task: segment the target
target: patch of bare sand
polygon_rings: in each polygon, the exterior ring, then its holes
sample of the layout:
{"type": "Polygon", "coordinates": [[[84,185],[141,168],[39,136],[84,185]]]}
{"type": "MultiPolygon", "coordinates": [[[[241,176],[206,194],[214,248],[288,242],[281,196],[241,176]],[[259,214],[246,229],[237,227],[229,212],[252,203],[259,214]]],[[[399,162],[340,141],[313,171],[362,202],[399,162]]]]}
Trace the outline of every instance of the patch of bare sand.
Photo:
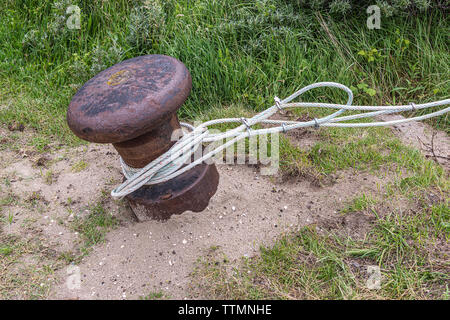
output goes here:
{"type": "MultiPolygon", "coordinates": [[[[78,237],[75,233],[69,230],[68,225],[76,216],[82,216],[87,213],[86,207],[96,202],[104,190],[108,190],[113,182],[120,180],[120,172],[115,165],[116,159],[111,146],[101,146],[91,145],[74,149],[61,150],[45,155],[37,154],[24,157],[20,153],[15,155],[8,165],[0,170],[0,176],[9,180],[10,184],[9,188],[4,188],[3,192],[11,195],[18,200],[7,211],[14,216],[12,224],[3,231],[12,234],[19,234],[26,229],[32,229],[41,233],[48,239],[50,244],[61,251],[71,250],[78,237]],[[73,169],[80,160],[87,164],[87,168],[78,172],[73,169]],[[45,158],[45,162],[40,159],[45,158]]],[[[118,211],[118,205],[112,201],[108,204],[108,208],[113,213],[118,211]]]]}
{"type": "MultiPolygon", "coordinates": [[[[327,229],[327,220],[332,224],[340,223],[346,231],[355,235],[359,229],[363,237],[364,230],[374,221],[364,213],[343,217],[337,212],[345,203],[363,192],[376,193],[389,181],[389,177],[378,177],[362,172],[347,171],[338,173],[335,184],[317,188],[308,181],[299,179],[284,184],[269,176],[260,176],[256,169],[248,166],[222,166],[218,167],[220,175],[219,187],[206,210],[200,213],[186,212],[165,222],[153,221],[138,223],[134,220],[130,209],[107,198],[104,208],[121,221],[120,226],[106,235],[106,242],[95,247],[92,253],[79,264],[82,280],[80,289],[69,290],[66,284],[67,271],[64,267],[56,273],[58,281],[51,291],[50,298],[69,299],[114,299],[137,298],[159,290],[173,298],[190,298],[189,286],[195,262],[212,246],[219,246],[229,259],[234,260],[244,256],[256,255],[261,245],[271,245],[280,235],[314,223],[327,229]]],[[[79,236],[69,229],[68,224],[74,215],[83,215],[87,205],[98,200],[102,193],[111,190],[121,179],[117,155],[111,145],[91,145],[49,152],[47,160],[42,160],[42,155],[22,150],[16,151],[4,150],[0,153],[3,165],[0,170],[0,176],[10,178],[10,191],[20,199],[19,204],[9,207],[16,214],[14,223],[3,231],[26,236],[27,229],[22,226],[28,222],[31,228],[44,234],[53,249],[59,252],[75,250],[80,242],[79,236]],[[80,160],[89,164],[78,173],[72,169],[80,160]],[[48,183],[46,176],[48,170],[52,170],[52,183],[48,183]],[[35,201],[22,201],[35,197],[35,201]]]]}
{"type": "MultiPolygon", "coordinates": [[[[205,211],[200,213],[186,212],[165,222],[151,221],[139,223],[129,220],[124,225],[108,234],[106,242],[95,249],[79,266],[81,270],[82,284],[80,290],[69,290],[62,281],[53,291],[52,298],[107,299],[137,298],[151,292],[162,291],[172,298],[180,299],[190,297],[188,289],[195,262],[212,246],[218,246],[232,261],[241,257],[255,255],[261,245],[270,245],[282,234],[331,216],[340,215],[335,211],[342,206],[342,202],[350,199],[363,190],[376,190],[383,180],[364,173],[355,174],[351,172],[344,173],[333,186],[322,188],[315,188],[307,181],[300,181],[286,185],[274,183],[272,177],[261,176],[250,167],[242,166],[219,166],[220,180],[218,191],[205,211]]],[[[61,271],[61,280],[65,278],[65,272],[61,271]]]]}

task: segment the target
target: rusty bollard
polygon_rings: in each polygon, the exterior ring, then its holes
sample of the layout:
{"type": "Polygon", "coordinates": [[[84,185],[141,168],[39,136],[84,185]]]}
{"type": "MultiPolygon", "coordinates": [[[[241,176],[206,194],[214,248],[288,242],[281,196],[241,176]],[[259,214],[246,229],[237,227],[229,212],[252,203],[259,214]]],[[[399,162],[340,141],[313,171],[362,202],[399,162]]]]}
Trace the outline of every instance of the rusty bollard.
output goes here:
{"type": "MultiPolygon", "coordinates": [[[[126,164],[134,168],[141,168],[168,150],[176,142],[171,139],[173,130],[181,129],[176,112],[181,106],[189,95],[192,85],[191,75],[183,63],[174,58],[162,55],[146,55],[123,61],[101,72],[84,84],[73,97],[67,112],[67,121],[70,128],[81,139],[98,143],[112,143],[126,164]]],[[[215,165],[203,163],[169,181],[153,185],[146,185],[126,196],[132,209],[139,221],[152,219],[165,220],[174,214],[179,214],[188,210],[199,212],[204,210],[217,189],[219,176],[215,165]]]]}

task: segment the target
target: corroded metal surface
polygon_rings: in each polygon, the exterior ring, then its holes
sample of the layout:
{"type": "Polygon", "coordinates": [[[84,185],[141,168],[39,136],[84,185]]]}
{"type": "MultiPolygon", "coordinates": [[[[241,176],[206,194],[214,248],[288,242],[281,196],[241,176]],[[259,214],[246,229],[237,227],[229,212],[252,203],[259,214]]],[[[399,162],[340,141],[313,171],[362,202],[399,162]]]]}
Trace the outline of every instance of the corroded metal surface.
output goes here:
{"type": "Polygon", "coordinates": [[[87,82],[74,96],[69,106],[67,114],[67,119],[70,129],[80,138],[88,141],[102,143],[117,143],[135,138],[155,128],[170,114],[175,112],[182,104],[189,95],[192,84],[191,76],[184,64],[174,58],[161,55],[148,55],[130,59],[117,64],[101,72],[87,82]]]}
{"type": "Polygon", "coordinates": [[[210,199],[216,192],[219,180],[219,175],[215,165],[201,164],[177,177],[167,182],[150,186],[145,186],[127,196],[126,197],[139,221],[154,220],[167,220],[170,216],[183,213],[188,210],[196,212],[202,212],[207,206],[210,199]]]}
{"type": "MultiPolygon", "coordinates": [[[[103,71],[87,82],[74,96],[69,106],[67,118],[70,129],[81,139],[99,143],[112,143],[123,159],[130,167],[141,168],[168,150],[176,142],[171,139],[173,131],[180,128],[176,112],[189,95],[192,85],[191,76],[184,64],[171,57],[160,55],[149,55],[126,60],[103,71]]],[[[190,210],[196,212],[204,210],[217,188],[219,176],[216,167],[212,165],[201,164],[168,182],[143,187],[126,197],[139,220],[157,219],[164,220],[175,214],[190,210]]]]}
{"type": "Polygon", "coordinates": [[[165,119],[157,126],[152,130],[142,135],[130,140],[112,144],[119,153],[125,162],[130,166],[136,168],[142,168],[162,154],[169,150],[169,148],[176,142],[171,140],[171,136],[173,131],[180,128],[180,125],[176,113],[172,114],[169,114],[169,118],[165,119]]]}

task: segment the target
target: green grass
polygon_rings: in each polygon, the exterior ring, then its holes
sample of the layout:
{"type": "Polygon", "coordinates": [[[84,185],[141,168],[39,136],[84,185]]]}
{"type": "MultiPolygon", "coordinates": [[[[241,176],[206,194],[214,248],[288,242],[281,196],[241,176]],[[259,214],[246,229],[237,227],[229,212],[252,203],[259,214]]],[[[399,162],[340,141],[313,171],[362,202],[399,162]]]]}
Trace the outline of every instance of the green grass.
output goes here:
{"type": "Polygon", "coordinates": [[[347,206],[340,210],[341,213],[358,212],[366,210],[372,207],[376,204],[376,199],[373,199],[371,195],[367,195],[366,193],[362,193],[362,195],[355,198],[350,201],[347,205],[347,206]]]}
{"type": "Polygon", "coordinates": [[[156,292],[151,292],[147,295],[146,296],[142,296],[141,295],[140,300],[156,300],[167,299],[171,297],[169,296],[162,291],[154,291],[156,292]]]}
{"type": "Polygon", "coordinates": [[[10,190],[7,191],[9,192],[4,192],[2,196],[0,198],[0,212],[2,212],[3,208],[14,205],[19,203],[20,199],[10,190]]]}
{"type": "Polygon", "coordinates": [[[73,164],[71,168],[72,172],[80,172],[84,170],[88,167],[89,164],[85,161],[83,160],[81,160],[74,164],[73,164]]]}
{"type": "Polygon", "coordinates": [[[55,265],[47,264],[46,255],[48,254],[40,239],[27,239],[13,235],[6,235],[2,234],[0,229],[0,270],[3,270],[0,274],[0,299],[43,299],[48,295],[54,276],[55,265]],[[26,263],[24,257],[36,258],[37,264],[32,264],[26,263]]]}
{"type": "MultiPolygon", "coordinates": [[[[80,263],[81,259],[90,253],[93,247],[97,244],[104,242],[106,234],[110,231],[116,228],[119,224],[117,218],[105,210],[103,201],[104,199],[104,195],[102,195],[103,198],[96,202],[82,209],[82,211],[87,211],[87,215],[81,216],[76,215],[74,220],[67,225],[74,232],[78,233],[80,238],[80,244],[76,250],[65,251],[59,253],[57,260],[61,261],[67,264],[72,263],[80,263]]],[[[68,198],[67,203],[71,202],[70,198],[68,198]]],[[[71,209],[68,210],[72,213],[71,209]]]]}
{"type": "Polygon", "coordinates": [[[41,136],[37,136],[32,138],[31,137],[30,145],[35,147],[39,152],[43,152],[47,150],[48,150],[49,147],[48,146],[50,142],[51,141],[47,138],[49,137],[41,136]]]}
{"type": "Polygon", "coordinates": [[[93,246],[104,241],[107,232],[115,228],[118,224],[118,220],[108,212],[106,212],[101,202],[99,202],[88,207],[89,213],[86,217],[76,217],[70,226],[72,230],[79,233],[83,241],[81,249],[82,256],[88,253],[93,246]]]}
{"type": "Polygon", "coordinates": [[[279,151],[280,159],[280,168],[281,172],[284,177],[302,177],[314,180],[319,179],[323,176],[317,169],[313,164],[309,156],[309,151],[302,150],[296,147],[291,144],[290,140],[282,135],[280,135],[279,151]]]}
{"type": "Polygon", "coordinates": [[[9,135],[8,138],[2,138],[0,141],[0,151],[6,150],[17,151],[21,148],[20,147],[18,143],[20,136],[17,134],[13,133],[9,135]]]}
{"type": "MultiPolygon", "coordinates": [[[[449,90],[448,22],[441,13],[432,11],[419,17],[383,19],[382,30],[368,30],[365,26],[366,12],[339,20],[305,9],[300,11],[287,1],[263,0],[252,2],[237,0],[216,1],[208,0],[186,1],[147,1],[148,9],[136,9],[140,2],[122,1],[60,1],[52,7],[52,1],[21,0],[7,0],[0,10],[0,106],[0,122],[7,124],[15,121],[36,129],[40,134],[71,143],[79,143],[65,123],[65,113],[71,97],[83,83],[100,71],[122,60],[144,54],[160,53],[174,56],[186,64],[193,77],[193,91],[179,113],[182,118],[195,119],[212,108],[237,104],[252,110],[261,110],[271,105],[275,95],[284,97],[301,87],[317,81],[335,81],[356,88],[355,103],[362,104],[425,102],[448,97],[449,90]],[[60,18],[69,2],[81,6],[81,30],[69,30],[60,18]],[[367,58],[374,48],[377,52],[373,59],[367,58]]],[[[344,101],[343,93],[320,89],[305,95],[302,100],[344,101]]],[[[448,118],[444,116],[431,121],[440,128],[448,131],[448,118]]]]}

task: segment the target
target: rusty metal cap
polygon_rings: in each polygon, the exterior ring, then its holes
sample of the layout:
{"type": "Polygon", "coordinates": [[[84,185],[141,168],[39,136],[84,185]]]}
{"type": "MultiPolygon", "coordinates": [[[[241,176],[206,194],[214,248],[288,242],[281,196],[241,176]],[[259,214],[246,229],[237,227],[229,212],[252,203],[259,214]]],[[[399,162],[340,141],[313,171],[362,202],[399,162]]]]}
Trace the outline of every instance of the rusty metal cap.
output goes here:
{"type": "Polygon", "coordinates": [[[189,72],[183,63],[172,57],[161,55],[146,55],[123,61],[101,72],[84,84],[74,96],[69,106],[67,114],[67,121],[70,128],[77,136],[85,140],[100,143],[117,143],[135,138],[157,127],[161,121],[164,121],[180,107],[188,96],[192,86],[192,80],[189,72]]]}

